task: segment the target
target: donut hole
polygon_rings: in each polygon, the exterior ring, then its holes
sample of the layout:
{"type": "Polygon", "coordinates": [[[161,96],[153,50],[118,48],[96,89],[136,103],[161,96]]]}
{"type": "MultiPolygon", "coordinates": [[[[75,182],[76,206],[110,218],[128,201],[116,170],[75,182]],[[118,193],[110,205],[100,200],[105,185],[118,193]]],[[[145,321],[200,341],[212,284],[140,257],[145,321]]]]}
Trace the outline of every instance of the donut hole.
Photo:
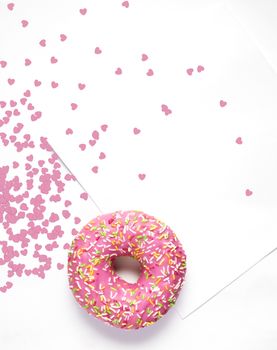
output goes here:
{"type": "Polygon", "coordinates": [[[141,265],[137,260],[130,256],[118,256],[120,257],[116,257],[113,261],[113,268],[117,274],[119,276],[124,280],[129,283],[137,283],[138,280],[141,274],[141,269],[142,269],[141,265]]]}

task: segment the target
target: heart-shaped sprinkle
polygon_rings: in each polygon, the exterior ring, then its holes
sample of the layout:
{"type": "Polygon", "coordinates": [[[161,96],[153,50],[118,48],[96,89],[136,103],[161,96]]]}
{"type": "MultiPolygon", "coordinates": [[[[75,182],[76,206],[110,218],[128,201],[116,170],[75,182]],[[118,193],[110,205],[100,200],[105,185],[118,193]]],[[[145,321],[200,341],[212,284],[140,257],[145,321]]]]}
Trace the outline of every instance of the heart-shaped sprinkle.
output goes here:
{"type": "Polygon", "coordinates": [[[80,198],[86,200],[88,199],[88,193],[86,192],[84,192],[80,194],[80,198]]]}
{"type": "Polygon", "coordinates": [[[246,189],[245,194],[247,196],[251,196],[253,193],[250,189],[246,189]]]}
{"type": "Polygon", "coordinates": [[[71,108],[73,111],[77,109],[78,107],[79,106],[75,103],[71,103],[71,108]]]}
{"type": "Polygon", "coordinates": [[[6,67],[7,63],[6,61],[2,60],[0,62],[1,67],[4,68],[6,67]]]}
{"type": "Polygon", "coordinates": [[[10,78],[9,77],[8,82],[9,85],[13,85],[15,83],[15,79],[10,78]]]}

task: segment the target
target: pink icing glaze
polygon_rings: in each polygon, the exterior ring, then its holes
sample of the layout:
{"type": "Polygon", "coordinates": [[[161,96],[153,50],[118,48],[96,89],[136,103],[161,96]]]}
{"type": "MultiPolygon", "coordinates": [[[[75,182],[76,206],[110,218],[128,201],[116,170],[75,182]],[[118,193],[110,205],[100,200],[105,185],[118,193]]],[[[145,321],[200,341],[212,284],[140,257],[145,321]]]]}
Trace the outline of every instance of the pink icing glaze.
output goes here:
{"type": "Polygon", "coordinates": [[[68,264],[69,284],[76,300],[89,313],[111,325],[126,329],[136,329],[153,324],[160,318],[175,304],[184,280],[186,269],[186,256],[180,242],[173,231],[165,224],[151,216],[139,211],[118,211],[114,213],[99,216],[88,223],[76,237],[72,243],[68,258],[68,264]],[[113,260],[119,256],[130,256],[136,259],[141,265],[141,275],[136,283],[129,283],[117,275],[113,267],[113,260]]]}

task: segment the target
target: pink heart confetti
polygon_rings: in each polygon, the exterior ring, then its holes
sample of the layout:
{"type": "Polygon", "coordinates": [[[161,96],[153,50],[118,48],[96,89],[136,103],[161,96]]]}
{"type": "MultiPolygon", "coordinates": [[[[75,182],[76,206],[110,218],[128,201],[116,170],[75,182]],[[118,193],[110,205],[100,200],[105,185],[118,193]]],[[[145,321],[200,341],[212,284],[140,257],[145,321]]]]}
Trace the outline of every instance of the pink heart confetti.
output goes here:
{"type": "Polygon", "coordinates": [[[121,75],[122,73],[122,69],[118,67],[115,72],[116,75],[121,75]]]}
{"type": "Polygon", "coordinates": [[[130,7],[129,6],[129,2],[128,1],[124,1],[123,3],[122,1],[122,6],[126,8],[130,7]]]}
{"type": "Polygon", "coordinates": [[[29,22],[26,20],[22,20],[21,23],[23,28],[26,28],[28,26],[29,22]]]}
{"type": "Polygon", "coordinates": [[[202,65],[198,65],[197,70],[200,74],[202,71],[204,71],[204,67],[202,65]]]}
{"type": "Polygon", "coordinates": [[[13,3],[9,3],[8,5],[7,3],[7,8],[11,11],[13,11],[15,4],[13,3]]]}
{"type": "Polygon", "coordinates": [[[81,9],[79,11],[81,15],[86,15],[87,11],[87,9],[85,8],[81,9]]]}
{"type": "Polygon", "coordinates": [[[80,90],[81,90],[85,89],[86,85],[87,84],[79,83],[78,86],[80,90]]]}
{"type": "Polygon", "coordinates": [[[141,132],[141,130],[137,128],[134,128],[133,131],[134,134],[137,135],[141,132]]]}
{"type": "Polygon", "coordinates": [[[239,137],[236,139],[236,143],[240,145],[243,143],[242,139],[243,138],[239,137]]]}
{"type": "Polygon", "coordinates": [[[193,72],[193,68],[189,68],[186,70],[187,74],[191,76],[193,72]]]}
{"type": "Polygon", "coordinates": [[[148,60],[148,56],[146,54],[142,54],[141,60],[144,61],[148,60]]]}
{"type": "Polygon", "coordinates": [[[68,37],[64,34],[60,34],[60,39],[63,43],[67,38],[68,37]]]}
{"type": "Polygon", "coordinates": [[[71,103],[71,108],[73,111],[77,109],[78,107],[79,106],[75,103],[71,103]]]}
{"type": "Polygon", "coordinates": [[[227,102],[223,100],[220,100],[219,105],[220,103],[220,107],[225,107],[227,104],[227,102]]]}
{"type": "Polygon", "coordinates": [[[93,173],[97,174],[98,172],[98,166],[93,166],[92,169],[91,169],[93,173]]]}
{"type": "Polygon", "coordinates": [[[253,193],[250,189],[246,189],[245,194],[247,196],[251,196],[253,193]]]}
{"type": "Polygon", "coordinates": [[[46,40],[44,39],[42,39],[39,43],[40,46],[42,47],[46,47],[46,40]]]}
{"type": "Polygon", "coordinates": [[[140,180],[144,180],[146,176],[145,174],[138,174],[138,176],[140,180]]]}
{"type": "Polygon", "coordinates": [[[146,74],[148,75],[146,76],[153,76],[154,74],[153,70],[151,69],[149,69],[146,74]]]}
{"type": "Polygon", "coordinates": [[[101,54],[102,52],[102,50],[98,47],[96,47],[95,50],[95,54],[101,54]]]}

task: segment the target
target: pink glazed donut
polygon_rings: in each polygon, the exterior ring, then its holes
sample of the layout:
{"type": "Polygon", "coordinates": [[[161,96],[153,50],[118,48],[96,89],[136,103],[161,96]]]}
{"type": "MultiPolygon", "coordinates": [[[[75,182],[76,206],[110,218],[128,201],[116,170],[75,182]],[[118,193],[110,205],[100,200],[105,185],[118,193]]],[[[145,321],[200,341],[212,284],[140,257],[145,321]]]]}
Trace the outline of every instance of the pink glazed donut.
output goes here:
{"type": "Polygon", "coordinates": [[[165,224],[151,216],[139,211],[118,211],[113,213],[99,216],[88,223],[76,237],[72,243],[68,258],[68,264],[69,284],[76,300],[89,313],[111,325],[125,329],[138,329],[152,324],[162,317],[175,303],[183,283],[186,270],[186,256],[180,242],[173,231],[165,224]],[[113,267],[113,259],[120,256],[130,256],[136,259],[141,265],[141,273],[137,283],[129,283],[118,276],[113,267]]]}

